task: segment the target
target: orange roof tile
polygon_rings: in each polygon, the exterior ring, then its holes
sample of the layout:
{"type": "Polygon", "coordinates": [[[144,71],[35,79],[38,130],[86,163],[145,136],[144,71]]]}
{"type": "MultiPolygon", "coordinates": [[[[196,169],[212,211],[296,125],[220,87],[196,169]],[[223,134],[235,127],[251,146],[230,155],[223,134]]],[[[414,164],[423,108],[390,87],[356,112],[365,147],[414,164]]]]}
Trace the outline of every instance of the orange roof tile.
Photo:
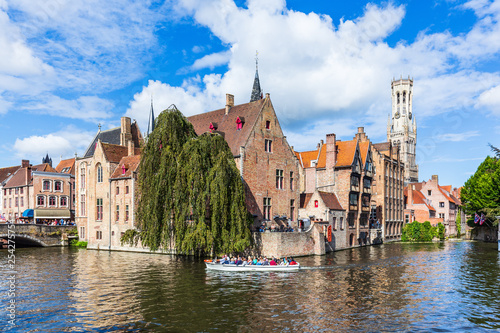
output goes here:
{"type": "Polygon", "coordinates": [[[126,178],[130,178],[132,174],[132,172],[136,172],[138,168],[140,161],[140,155],[133,155],[131,156],[126,156],[121,159],[117,167],[113,173],[110,178],[113,179],[126,178]],[[125,166],[125,173],[123,173],[123,166],[125,166]]]}
{"type": "Polygon", "coordinates": [[[58,173],[61,173],[64,168],[65,170],[64,174],[65,173],[74,175],[75,173],[74,167],[75,165],[75,158],[70,158],[72,159],[61,160],[55,169],[58,173]]]}
{"type": "Polygon", "coordinates": [[[425,197],[421,192],[417,190],[413,190],[413,204],[423,204],[431,211],[435,211],[435,209],[427,203],[427,201],[425,197]]]}
{"type": "Polygon", "coordinates": [[[312,150],[314,151],[296,152],[298,158],[301,163],[303,168],[307,168],[311,167],[311,161],[313,161],[317,159],[318,157],[318,150],[312,150]]]}
{"type": "MultiPolygon", "coordinates": [[[[110,162],[115,163],[119,163],[122,157],[127,156],[128,154],[128,147],[123,146],[119,145],[103,143],[102,141],[103,150],[107,160],[110,162]]],[[[140,155],[140,148],[135,148],[134,150],[134,154],[136,155],[140,155]]]]}
{"type": "Polygon", "coordinates": [[[322,145],[320,148],[320,150],[316,167],[319,168],[325,168],[326,166],[326,145],[322,145]]]}
{"type": "Polygon", "coordinates": [[[334,210],[344,210],[338,200],[335,194],[334,193],[322,192],[320,191],[319,193],[323,201],[328,208],[334,210]]]}
{"type": "MultiPolygon", "coordinates": [[[[450,192],[446,192],[446,188],[449,186],[439,186],[438,187],[440,191],[445,197],[449,202],[456,203],[455,200],[452,199],[448,193],[450,192]]],[[[448,187],[450,187],[451,190],[451,185],[448,187]]]]}
{"type": "Polygon", "coordinates": [[[360,142],[359,144],[360,154],[363,166],[365,165],[367,157],[370,144],[369,140],[364,142],[360,142]]]}
{"type": "Polygon", "coordinates": [[[351,140],[349,141],[337,141],[338,152],[337,155],[337,162],[336,166],[339,167],[344,167],[351,166],[353,163],[357,145],[357,141],[355,140],[351,140]]]}

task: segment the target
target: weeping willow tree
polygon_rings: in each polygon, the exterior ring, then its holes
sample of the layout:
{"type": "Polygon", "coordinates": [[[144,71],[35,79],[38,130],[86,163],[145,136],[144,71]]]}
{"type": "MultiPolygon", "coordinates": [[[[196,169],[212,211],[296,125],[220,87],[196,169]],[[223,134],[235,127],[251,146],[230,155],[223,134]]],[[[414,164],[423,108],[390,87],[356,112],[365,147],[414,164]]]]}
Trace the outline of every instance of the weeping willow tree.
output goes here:
{"type": "Polygon", "coordinates": [[[138,233],[126,233],[122,241],[132,244],[139,238],[143,245],[154,251],[160,248],[169,249],[172,239],[178,253],[188,253],[200,255],[227,252],[241,252],[251,244],[250,226],[252,222],[245,205],[245,196],[242,181],[233,159],[232,154],[226,142],[220,135],[207,133],[197,137],[192,126],[176,107],[172,106],[160,114],[156,121],[155,129],[149,137],[142,152],[138,178],[139,194],[137,209],[138,233]]]}

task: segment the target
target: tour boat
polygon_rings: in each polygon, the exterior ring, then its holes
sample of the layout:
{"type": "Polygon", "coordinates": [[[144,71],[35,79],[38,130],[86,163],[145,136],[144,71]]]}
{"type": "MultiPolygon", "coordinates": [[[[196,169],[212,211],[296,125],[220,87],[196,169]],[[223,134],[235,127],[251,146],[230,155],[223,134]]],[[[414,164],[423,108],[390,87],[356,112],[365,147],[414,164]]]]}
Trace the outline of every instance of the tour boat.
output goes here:
{"type": "Polygon", "coordinates": [[[254,272],[258,271],[267,272],[271,271],[276,272],[285,272],[298,271],[300,268],[300,264],[292,265],[244,265],[226,264],[222,264],[205,261],[206,268],[210,270],[224,271],[233,272],[243,272],[250,271],[254,272]]]}

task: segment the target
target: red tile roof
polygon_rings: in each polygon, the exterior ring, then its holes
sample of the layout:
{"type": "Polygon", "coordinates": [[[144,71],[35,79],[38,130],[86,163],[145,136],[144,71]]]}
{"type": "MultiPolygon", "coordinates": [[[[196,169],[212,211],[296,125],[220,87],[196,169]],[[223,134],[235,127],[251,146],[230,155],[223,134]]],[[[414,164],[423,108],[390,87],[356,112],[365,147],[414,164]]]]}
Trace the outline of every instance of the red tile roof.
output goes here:
{"type": "Polygon", "coordinates": [[[122,158],[117,167],[113,173],[110,178],[112,179],[129,178],[131,177],[132,173],[132,172],[136,172],[140,162],[140,155],[134,155],[130,156],[126,156],[122,158]],[[123,173],[123,166],[125,166],[125,173],[123,173]]]}
{"type": "Polygon", "coordinates": [[[327,207],[330,209],[335,210],[344,210],[338,200],[335,194],[333,193],[321,192],[320,190],[319,194],[326,206],[327,207]]]}
{"type": "Polygon", "coordinates": [[[301,193],[300,196],[300,203],[299,207],[301,208],[305,208],[309,202],[312,196],[312,193],[301,193]]]}
{"type": "Polygon", "coordinates": [[[4,182],[8,177],[14,174],[17,170],[21,168],[21,166],[14,166],[10,167],[0,168],[0,183],[4,182]]]}
{"type": "Polygon", "coordinates": [[[413,203],[411,204],[423,204],[427,207],[429,211],[435,211],[435,209],[427,203],[427,201],[425,197],[421,192],[417,190],[413,190],[413,203]]]}
{"type": "Polygon", "coordinates": [[[267,97],[265,99],[261,99],[256,101],[231,107],[227,116],[225,113],[225,108],[192,116],[187,118],[193,126],[198,136],[208,131],[210,124],[217,124],[216,132],[220,133],[224,138],[228,144],[234,157],[240,155],[240,147],[245,146],[252,129],[256,122],[265,102],[269,100],[267,97]],[[239,116],[240,119],[244,118],[245,122],[240,130],[238,130],[236,121],[239,116]]]}
{"type": "Polygon", "coordinates": [[[311,161],[318,159],[318,150],[312,150],[314,151],[299,152],[295,152],[295,153],[301,164],[303,168],[307,168],[311,167],[311,161]]]}
{"type": "Polygon", "coordinates": [[[67,169],[64,173],[75,175],[75,168],[74,170],[75,164],[75,158],[70,158],[72,159],[61,160],[55,169],[58,173],[61,173],[63,169],[67,169]]]}
{"type": "MultiPolygon", "coordinates": [[[[105,155],[107,160],[112,163],[119,163],[120,161],[123,157],[128,155],[128,147],[123,146],[119,145],[104,143],[101,142],[103,147],[104,155],[105,155]]],[[[140,155],[140,149],[135,147],[134,152],[135,155],[140,155]]]]}
{"type": "Polygon", "coordinates": [[[337,141],[338,152],[337,155],[337,160],[336,167],[344,167],[351,166],[353,163],[357,145],[357,140],[351,140],[349,141],[337,141]]]}

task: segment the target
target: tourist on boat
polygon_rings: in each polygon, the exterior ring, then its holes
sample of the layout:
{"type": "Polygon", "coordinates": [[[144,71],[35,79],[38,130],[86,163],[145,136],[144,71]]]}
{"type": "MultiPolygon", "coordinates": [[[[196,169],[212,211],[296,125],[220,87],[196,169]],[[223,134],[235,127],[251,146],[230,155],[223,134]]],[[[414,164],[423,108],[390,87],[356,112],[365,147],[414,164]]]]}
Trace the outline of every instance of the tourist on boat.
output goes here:
{"type": "Polygon", "coordinates": [[[291,260],[289,264],[290,265],[297,265],[297,263],[292,257],[291,260]]]}
{"type": "Polygon", "coordinates": [[[277,261],[276,263],[274,256],[269,263],[269,265],[276,266],[277,265],[277,261]]]}

